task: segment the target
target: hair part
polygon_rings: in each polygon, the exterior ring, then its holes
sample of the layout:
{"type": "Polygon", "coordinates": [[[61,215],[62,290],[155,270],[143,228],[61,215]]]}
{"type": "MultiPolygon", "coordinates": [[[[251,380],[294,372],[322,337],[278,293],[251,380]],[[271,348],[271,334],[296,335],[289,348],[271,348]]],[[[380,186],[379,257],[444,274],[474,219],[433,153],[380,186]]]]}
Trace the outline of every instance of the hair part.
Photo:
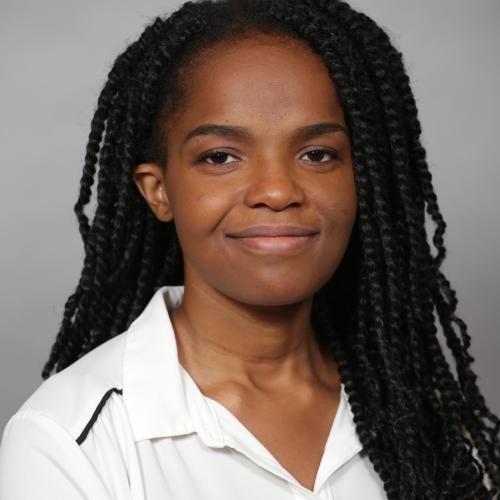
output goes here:
{"type": "Polygon", "coordinates": [[[61,326],[42,374],[43,379],[66,367],[97,346],[127,329],[160,286],[184,283],[183,256],[173,221],[164,223],[156,219],[132,181],[134,166],[148,160],[168,166],[168,151],[164,150],[165,127],[183,108],[189,89],[189,76],[198,58],[219,43],[229,44],[250,35],[266,34],[296,40],[311,47],[325,62],[343,108],[351,139],[359,210],[349,245],[338,270],[313,298],[312,322],[320,344],[334,355],[349,399],[359,438],[390,499],[492,499],[498,494],[500,483],[500,419],[490,411],[478,387],[470,350],[471,339],[464,322],[456,315],[457,295],[440,268],[447,252],[443,241],[446,225],[438,205],[420,136],[422,128],[401,53],[393,46],[387,34],[372,20],[340,0],[206,0],[186,3],[165,19],[158,18],[117,58],[102,89],[92,121],[75,212],[86,252],[82,272],[74,293],[67,300],[61,326]],[[455,362],[456,378],[447,362],[438,338],[438,325],[455,362]],[[91,222],[83,210],[95,193],[97,206],[91,222]],[[426,214],[435,226],[432,236],[433,256],[425,227],[426,214]],[[97,176],[97,189],[91,190],[97,176]]]}

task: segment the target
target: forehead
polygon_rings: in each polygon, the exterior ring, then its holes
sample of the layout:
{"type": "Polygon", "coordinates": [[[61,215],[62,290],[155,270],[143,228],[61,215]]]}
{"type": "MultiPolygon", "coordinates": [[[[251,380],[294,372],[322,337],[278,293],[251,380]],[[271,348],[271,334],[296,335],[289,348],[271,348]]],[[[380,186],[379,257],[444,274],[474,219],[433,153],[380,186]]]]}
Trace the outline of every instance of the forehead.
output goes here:
{"type": "Polygon", "coordinates": [[[255,119],[270,126],[282,123],[284,119],[294,120],[298,119],[305,120],[317,118],[335,118],[339,121],[343,121],[343,114],[338,97],[324,61],[306,44],[289,38],[279,39],[271,36],[261,35],[229,43],[220,44],[202,52],[184,73],[182,81],[186,94],[181,120],[190,122],[205,121],[214,119],[231,121],[244,119],[248,122],[255,119]]]}

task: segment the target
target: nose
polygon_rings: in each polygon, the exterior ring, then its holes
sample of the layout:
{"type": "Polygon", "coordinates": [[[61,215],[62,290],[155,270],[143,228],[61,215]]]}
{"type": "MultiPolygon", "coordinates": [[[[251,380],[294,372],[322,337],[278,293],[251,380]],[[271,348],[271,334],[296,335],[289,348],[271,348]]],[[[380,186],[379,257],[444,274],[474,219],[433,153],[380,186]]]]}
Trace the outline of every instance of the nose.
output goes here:
{"type": "Polygon", "coordinates": [[[245,200],[247,205],[253,207],[260,205],[265,205],[274,210],[280,211],[291,205],[296,205],[301,206],[304,202],[304,192],[300,185],[296,168],[291,162],[281,159],[270,159],[260,158],[257,165],[250,169],[252,173],[248,188],[245,194],[245,200]]]}

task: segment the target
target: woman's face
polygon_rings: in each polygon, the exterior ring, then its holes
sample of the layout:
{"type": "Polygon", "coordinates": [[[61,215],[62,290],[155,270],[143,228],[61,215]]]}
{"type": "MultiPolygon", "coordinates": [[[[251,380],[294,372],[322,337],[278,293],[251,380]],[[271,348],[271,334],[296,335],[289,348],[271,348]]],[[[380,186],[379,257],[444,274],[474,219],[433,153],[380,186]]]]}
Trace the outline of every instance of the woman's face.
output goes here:
{"type": "Polygon", "coordinates": [[[183,253],[186,284],[214,289],[238,301],[255,305],[281,305],[294,303],[310,298],[335,272],[347,247],[356,214],[357,200],[350,142],[342,109],[326,67],[321,59],[306,46],[290,40],[283,42],[269,36],[261,36],[218,47],[205,52],[185,75],[189,82],[185,105],[180,113],[167,124],[164,140],[168,158],[166,171],[153,163],[136,166],[136,183],[158,218],[164,222],[173,218],[183,253]],[[311,229],[316,234],[306,237],[235,238],[230,235],[259,225],[291,225],[311,229]]]}

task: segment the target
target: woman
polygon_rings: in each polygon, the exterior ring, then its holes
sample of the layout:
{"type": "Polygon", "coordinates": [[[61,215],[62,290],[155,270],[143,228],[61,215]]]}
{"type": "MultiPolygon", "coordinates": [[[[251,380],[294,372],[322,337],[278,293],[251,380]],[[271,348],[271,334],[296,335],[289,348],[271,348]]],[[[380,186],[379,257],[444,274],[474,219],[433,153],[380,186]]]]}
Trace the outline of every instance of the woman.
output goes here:
{"type": "Polygon", "coordinates": [[[350,499],[496,499],[500,479],[499,419],[490,412],[476,383],[466,325],[456,315],[456,295],[440,269],[445,255],[443,222],[421,144],[417,111],[402,60],[381,27],[340,1],[226,0],[187,3],[166,19],[157,19],[116,61],[102,90],[92,124],[76,210],[86,251],[81,280],[67,303],[61,328],[42,375],[46,380],[11,419],[3,435],[0,464],[0,498],[131,499],[321,498],[350,499]],[[456,362],[458,380],[453,376],[438,341],[434,311],[456,362]],[[97,172],[97,210],[91,222],[85,212],[97,172]],[[436,225],[432,239],[437,255],[430,253],[424,223],[426,210],[436,225]]]}

